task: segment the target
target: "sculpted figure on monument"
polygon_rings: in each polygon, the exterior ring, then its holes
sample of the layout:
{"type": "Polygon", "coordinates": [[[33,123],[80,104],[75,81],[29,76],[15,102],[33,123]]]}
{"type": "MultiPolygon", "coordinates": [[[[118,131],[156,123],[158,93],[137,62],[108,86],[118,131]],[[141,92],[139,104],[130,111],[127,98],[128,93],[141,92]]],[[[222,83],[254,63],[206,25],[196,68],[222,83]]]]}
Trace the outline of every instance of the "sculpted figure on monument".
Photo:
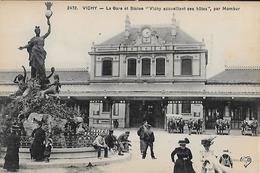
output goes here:
{"type": "Polygon", "coordinates": [[[36,26],[34,31],[35,31],[36,36],[35,36],[29,41],[27,45],[19,47],[20,50],[22,50],[26,48],[29,54],[29,64],[31,67],[31,78],[38,79],[41,85],[43,81],[44,81],[46,77],[45,66],[46,52],[44,49],[44,45],[45,37],[46,39],[49,35],[51,31],[51,27],[49,19],[47,19],[47,23],[49,27],[48,30],[48,31],[45,35],[41,36],[40,37],[40,33],[41,31],[39,26],[36,26]]]}

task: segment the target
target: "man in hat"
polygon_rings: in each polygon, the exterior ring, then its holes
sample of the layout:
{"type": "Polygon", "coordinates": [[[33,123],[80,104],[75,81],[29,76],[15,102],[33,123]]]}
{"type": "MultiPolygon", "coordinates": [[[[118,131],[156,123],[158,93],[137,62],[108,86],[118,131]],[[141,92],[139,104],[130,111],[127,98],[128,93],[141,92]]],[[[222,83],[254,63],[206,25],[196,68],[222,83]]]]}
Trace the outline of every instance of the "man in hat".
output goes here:
{"type": "Polygon", "coordinates": [[[19,170],[19,152],[20,142],[20,138],[18,134],[19,128],[19,126],[15,125],[13,125],[10,129],[11,132],[10,135],[7,136],[6,143],[7,148],[6,155],[4,159],[5,159],[5,161],[3,169],[7,169],[7,171],[13,172],[17,171],[18,168],[19,170]]]}
{"type": "Polygon", "coordinates": [[[145,159],[146,155],[146,154],[148,147],[150,147],[151,157],[152,159],[156,159],[155,155],[154,157],[153,144],[155,140],[154,134],[152,130],[151,131],[151,126],[150,124],[146,124],[144,128],[144,135],[143,139],[144,143],[144,149],[142,155],[142,159],[145,159]]]}
{"type": "Polygon", "coordinates": [[[144,139],[144,132],[146,128],[147,123],[148,125],[147,121],[144,121],[141,127],[138,129],[137,134],[139,136],[140,140],[140,149],[142,155],[143,153],[145,144],[144,139]]]}
{"type": "Polygon", "coordinates": [[[32,159],[35,159],[37,161],[43,161],[44,159],[45,142],[46,135],[44,130],[42,128],[42,123],[41,121],[37,121],[35,120],[37,123],[37,128],[33,130],[32,135],[33,138],[34,136],[33,144],[32,142],[31,151],[30,149],[31,153],[32,159]]]}
{"type": "Polygon", "coordinates": [[[130,134],[130,132],[128,131],[124,132],[126,133],[121,134],[118,138],[119,148],[119,152],[128,152],[129,150],[129,146],[131,146],[130,142],[132,141],[128,140],[128,138],[130,134]]]}
{"type": "Polygon", "coordinates": [[[107,133],[103,132],[101,134],[97,136],[93,143],[93,147],[97,150],[98,154],[98,158],[101,159],[102,159],[101,156],[101,150],[104,149],[104,158],[108,158],[108,147],[105,142],[105,138],[106,134],[107,133]]]}

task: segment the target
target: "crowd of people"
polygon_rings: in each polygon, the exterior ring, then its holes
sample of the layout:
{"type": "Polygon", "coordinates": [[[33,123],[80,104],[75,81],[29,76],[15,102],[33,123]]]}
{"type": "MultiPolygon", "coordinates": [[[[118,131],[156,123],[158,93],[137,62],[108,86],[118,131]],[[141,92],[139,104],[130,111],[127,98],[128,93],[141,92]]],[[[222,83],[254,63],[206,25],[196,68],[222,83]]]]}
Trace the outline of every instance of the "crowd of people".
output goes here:
{"type": "MultiPolygon", "coordinates": [[[[109,153],[118,154],[119,156],[123,156],[125,152],[129,152],[131,146],[131,142],[129,139],[130,132],[126,131],[117,137],[114,134],[113,129],[110,129],[108,133],[104,131],[97,136],[93,142],[92,145],[97,152],[97,157],[100,159],[104,158],[108,158],[109,153]],[[102,150],[104,151],[104,157],[101,156],[102,150]]],[[[213,140],[217,137],[210,138],[201,140],[201,144],[204,148],[204,150],[200,152],[201,158],[201,173],[214,173],[216,172],[221,173],[228,172],[233,166],[233,161],[228,150],[223,150],[222,155],[217,156],[214,151],[210,150],[210,146],[215,142],[213,140]]],[[[49,162],[53,142],[51,138],[46,139],[46,134],[42,127],[42,121],[37,121],[37,128],[34,129],[32,133],[33,141],[30,148],[31,159],[37,161],[44,161],[49,162]]],[[[190,143],[189,138],[185,138],[178,141],[179,147],[176,147],[171,153],[171,159],[174,164],[173,171],[175,173],[195,173],[192,162],[192,152],[186,145],[190,143]]],[[[17,171],[19,168],[19,166],[20,128],[15,124],[10,127],[10,133],[7,137],[6,142],[7,149],[5,158],[4,169],[7,169],[9,171],[17,171]]],[[[146,121],[144,121],[137,131],[140,141],[140,148],[141,158],[144,159],[146,158],[148,148],[150,148],[151,159],[158,159],[155,157],[154,148],[155,136],[150,124],[146,121]]],[[[71,123],[70,121],[67,123],[71,123]]]]}
{"type": "Polygon", "coordinates": [[[169,119],[168,122],[167,126],[169,134],[170,133],[176,132],[179,133],[184,133],[184,128],[186,124],[188,128],[188,133],[191,134],[194,129],[195,131],[195,133],[200,134],[202,133],[202,120],[200,119],[192,119],[186,120],[186,122],[181,118],[177,119],[171,118],[173,119],[169,119]]]}

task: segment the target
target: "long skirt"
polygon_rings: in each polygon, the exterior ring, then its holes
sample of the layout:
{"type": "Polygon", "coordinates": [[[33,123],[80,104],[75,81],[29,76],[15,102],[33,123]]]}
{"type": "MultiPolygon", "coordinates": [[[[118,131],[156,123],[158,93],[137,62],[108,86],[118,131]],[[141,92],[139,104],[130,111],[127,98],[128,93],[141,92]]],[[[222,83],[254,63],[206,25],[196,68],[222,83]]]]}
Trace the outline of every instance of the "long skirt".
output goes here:
{"type": "Polygon", "coordinates": [[[30,150],[31,154],[31,157],[37,161],[41,161],[44,160],[44,154],[45,146],[43,144],[33,143],[30,150]]]}
{"type": "Polygon", "coordinates": [[[15,149],[11,150],[8,150],[5,157],[5,161],[4,166],[3,168],[8,170],[10,171],[14,171],[18,169],[19,169],[19,149],[15,149]]]}
{"type": "Polygon", "coordinates": [[[190,160],[186,160],[186,161],[181,159],[177,159],[175,164],[174,167],[173,173],[195,173],[194,168],[193,170],[192,162],[190,160]]]}

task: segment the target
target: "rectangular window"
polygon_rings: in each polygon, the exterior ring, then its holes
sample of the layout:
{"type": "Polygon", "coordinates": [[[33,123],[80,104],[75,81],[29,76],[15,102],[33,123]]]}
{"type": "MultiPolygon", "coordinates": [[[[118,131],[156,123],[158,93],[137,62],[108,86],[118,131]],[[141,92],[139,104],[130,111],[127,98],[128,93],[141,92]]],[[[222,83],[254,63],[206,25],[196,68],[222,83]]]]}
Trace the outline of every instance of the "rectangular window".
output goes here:
{"type": "Polygon", "coordinates": [[[156,61],[156,75],[165,75],[165,59],[163,58],[157,58],[156,61]]]}
{"type": "Polygon", "coordinates": [[[100,115],[100,104],[98,103],[93,103],[93,115],[100,115]]]}
{"type": "Polygon", "coordinates": [[[117,103],[113,104],[113,114],[114,116],[118,116],[119,114],[119,105],[120,104],[117,103]]]}
{"type": "Polygon", "coordinates": [[[143,58],[145,59],[142,59],[142,75],[150,75],[150,72],[151,60],[147,58],[143,58]]]}
{"type": "Polygon", "coordinates": [[[108,102],[104,101],[102,105],[102,111],[105,112],[110,112],[111,108],[111,104],[108,102]]]}
{"type": "Polygon", "coordinates": [[[181,64],[181,75],[192,75],[192,59],[182,59],[181,64]]]}
{"type": "Polygon", "coordinates": [[[128,67],[127,74],[130,75],[136,75],[136,59],[128,59],[128,67]]]}
{"type": "Polygon", "coordinates": [[[183,103],[182,106],[182,113],[191,113],[191,104],[189,103],[183,103]]]}
{"type": "Polygon", "coordinates": [[[105,76],[111,76],[112,74],[112,60],[103,60],[102,67],[102,75],[105,76]]]}

